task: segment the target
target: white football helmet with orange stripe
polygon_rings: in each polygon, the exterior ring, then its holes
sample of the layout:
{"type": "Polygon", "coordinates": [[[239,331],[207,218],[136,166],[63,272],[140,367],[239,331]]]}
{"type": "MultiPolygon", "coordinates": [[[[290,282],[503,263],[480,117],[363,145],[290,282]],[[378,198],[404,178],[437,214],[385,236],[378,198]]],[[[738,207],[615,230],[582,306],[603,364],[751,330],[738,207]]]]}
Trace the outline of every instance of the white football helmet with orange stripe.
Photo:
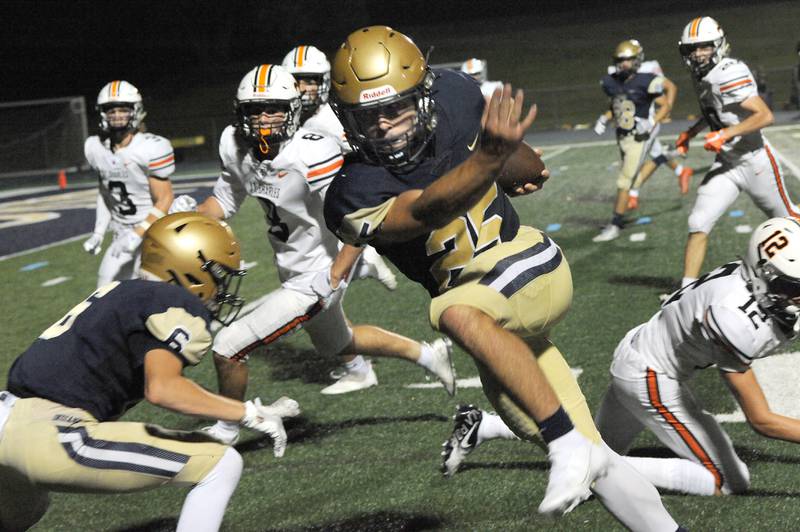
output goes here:
{"type": "Polygon", "coordinates": [[[286,69],[279,65],[262,64],[249,71],[241,80],[234,104],[237,117],[236,129],[243,137],[256,143],[265,155],[269,149],[269,145],[281,143],[291,138],[298,129],[300,121],[301,97],[296,80],[286,69]],[[263,113],[270,115],[284,113],[282,122],[265,124],[260,118],[263,113]]]}
{"type": "Polygon", "coordinates": [[[122,80],[116,80],[108,83],[101,89],[98,95],[96,107],[100,115],[100,122],[99,127],[104,133],[108,133],[114,130],[133,130],[137,129],[144,119],[146,114],[143,107],[141,94],[137,88],[129,82],[122,80]],[[119,127],[113,127],[109,122],[107,115],[107,111],[116,107],[128,107],[132,110],[130,118],[125,126],[119,127]]]}
{"type": "Polygon", "coordinates": [[[487,80],[487,63],[484,59],[471,58],[461,64],[460,71],[469,75],[481,84],[487,80]]]}
{"type": "Polygon", "coordinates": [[[781,321],[795,323],[800,313],[800,224],[796,219],[787,217],[768,219],[757,227],[751,236],[746,257],[744,261],[751,289],[760,307],[781,321]]]}
{"type": "Polygon", "coordinates": [[[688,23],[683,30],[679,45],[679,49],[686,65],[697,78],[702,78],[729,53],[729,47],[723,30],[716,20],[710,17],[697,17],[688,23]],[[713,51],[710,57],[697,55],[696,50],[703,47],[713,47],[713,51]]]}
{"type": "Polygon", "coordinates": [[[303,112],[308,116],[312,115],[320,106],[327,103],[330,87],[330,74],[331,66],[325,54],[315,47],[308,45],[301,45],[292,49],[284,58],[282,64],[295,78],[299,82],[305,79],[316,82],[318,88],[316,92],[304,91],[302,97],[303,112]]]}

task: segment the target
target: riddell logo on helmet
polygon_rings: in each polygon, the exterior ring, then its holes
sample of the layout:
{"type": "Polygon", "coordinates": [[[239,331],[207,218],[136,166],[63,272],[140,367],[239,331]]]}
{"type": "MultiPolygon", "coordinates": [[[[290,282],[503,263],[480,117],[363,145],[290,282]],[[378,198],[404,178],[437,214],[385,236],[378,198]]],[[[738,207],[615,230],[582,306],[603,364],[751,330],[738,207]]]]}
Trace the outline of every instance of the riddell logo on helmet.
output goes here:
{"type": "Polygon", "coordinates": [[[386,85],[372,89],[365,90],[360,93],[359,101],[363,103],[380,99],[384,98],[388,96],[392,96],[397,94],[396,90],[390,85],[386,85]]]}

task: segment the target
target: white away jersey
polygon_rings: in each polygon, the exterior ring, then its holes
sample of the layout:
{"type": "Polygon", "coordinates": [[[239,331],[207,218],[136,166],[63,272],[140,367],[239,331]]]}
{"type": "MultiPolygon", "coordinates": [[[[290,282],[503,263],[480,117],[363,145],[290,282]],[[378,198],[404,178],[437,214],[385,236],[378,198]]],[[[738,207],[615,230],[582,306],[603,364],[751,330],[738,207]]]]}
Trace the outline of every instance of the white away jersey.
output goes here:
{"type": "Polygon", "coordinates": [[[346,138],[343,126],[329,104],[327,103],[321,105],[315,114],[307,119],[302,125],[302,128],[324,135],[335,138],[339,144],[343,153],[350,153],[352,149],[346,138]]]}
{"type": "Polygon", "coordinates": [[[173,147],[167,138],[149,133],[136,133],[128,145],[113,152],[110,148],[110,140],[102,141],[99,136],[92,136],[87,139],[84,146],[85,156],[91,167],[98,172],[100,193],[114,220],[123,224],[136,224],[145,219],[153,205],[148,180],[149,176],[159,179],[166,180],[175,170],[173,147]]]}
{"type": "Polygon", "coordinates": [[[249,144],[238,138],[234,126],[228,126],[221,136],[219,148],[222,170],[214,188],[214,196],[221,206],[227,218],[234,214],[248,195],[255,197],[263,208],[269,229],[268,233],[280,279],[285,286],[307,292],[311,283],[298,277],[304,274],[311,274],[329,267],[338,250],[338,240],[325,226],[323,211],[324,199],[328,186],[343,164],[343,157],[338,144],[333,138],[300,128],[291,140],[283,145],[279,154],[272,160],[258,161],[253,155],[249,144]]]}
{"type": "Polygon", "coordinates": [[[778,323],[762,311],[746,285],[741,262],[737,261],[725,265],[704,275],[694,283],[672,294],[659,311],[646,323],[641,325],[631,340],[633,348],[643,356],[646,363],[676,379],[686,378],[696,370],[713,365],[724,371],[741,372],[747,370],[753,360],[767,356],[788,340],[789,336],[778,323]]]}
{"type": "MultiPolygon", "coordinates": [[[[753,113],[742,108],[741,103],[750,97],[758,95],[755,79],[746,64],[734,58],[724,58],[700,81],[694,81],[701,110],[711,130],[716,131],[739,123],[753,113]]],[[[749,134],[733,138],[722,146],[720,156],[728,161],[732,161],[747,153],[764,147],[764,140],[759,130],[749,134]]]]}

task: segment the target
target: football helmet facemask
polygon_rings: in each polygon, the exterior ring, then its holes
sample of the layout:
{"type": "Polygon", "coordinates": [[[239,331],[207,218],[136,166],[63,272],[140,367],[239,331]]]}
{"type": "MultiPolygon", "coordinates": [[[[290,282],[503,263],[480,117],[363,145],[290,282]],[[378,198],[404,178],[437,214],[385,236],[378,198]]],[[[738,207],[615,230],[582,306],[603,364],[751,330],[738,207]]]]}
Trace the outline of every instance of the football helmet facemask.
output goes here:
{"type": "Polygon", "coordinates": [[[142,245],[141,273],[144,278],[156,279],[181,285],[202,300],[215,318],[225,326],[234,321],[244,303],[243,298],[237,296],[242,278],[246,272],[240,268],[240,243],[228,225],[192,211],[167,215],[154,222],[145,233],[142,245]]]}
{"type": "Polygon", "coordinates": [[[487,79],[487,62],[484,60],[475,58],[471,58],[461,64],[460,71],[467,74],[480,83],[484,83],[487,79]]]}
{"type": "Polygon", "coordinates": [[[679,50],[685,64],[697,79],[701,79],[717,65],[729,52],[729,47],[724,32],[716,20],[710,17],[698,17],[689,22],[683,30],[679,43],[679,50]],[[707,56],[695,53],[696,49],[710,47],[714,50],[707,56]]]}
{"type": "Polygon", "coordinates": [[[339,48],[333,61],[331,106],[341,121],[350,145],[366,161],[399,172],[407,171],[418,162],[433,136],[435,125],[434,105],[430,93],[434,77],[428,67],[424,56],[410,38],[386,26],[372,26],[353,31],[339,48]]]}
{"type": "Polygon", "coordinates": [[[307,80],[315,82],[318,87],[316,95],[303,91],[301,100],[303,109],[303,116],[308,117],[314,114],[320,106],[327,103],[330,89],[330,74],[331,66],[325,54],[315,47],[308,45],[301,45],[292,49],[283,59],[282,66],[295,77],[296,81],[307,80]]]}
{"type": "Polygon", "coordinates": [[[146,115],[143,107],[141,94],[137,88],[127,81],[121,80],[108,82],[100,91],[97,98],[96,108],[100,115],[99,129],[106,134],[138,129],[146,115]],[[109,120],[109,111],[120,107],[129,109],[128,121],[120,125],[112,125],[113,120],[109,120]]]}
{"type": "Polygon", "coordinates": [[[746,276],[751,290],[761,308],[786,326],[793,327],[800,315],[800,223],[795,219],[787,217],[770,219],[758,226],[751,236],[746,256],[744,260],[746,276]]]}
{"type": "Polygon", "coordinates": [[[638,40],[634,39],[630,39],[625,41],[620,42],[615,49],[612,59],[614,63],[617,73],[627,73],[632,74],[637,72],[644,60],[644,50],[638,40]],[[620,64],[630,59],[633,62],[629,68],[622,69],[620,64]]]}
{"type": "Polygon", "coordinates": [[[259,151],[265,155],[269,152],[270,146],[282,143],[290,139],[299,127],[301,104],[301,97],[295,78],[280,65],[262,64],[249,71],[240,82],[234,105],[237,120],[235,127],[241,136],[258,147],[259,151]],[[263,113],[270,115],[284,114],[284,118],[278,121],[273,121],[273,116],[264,121],[263,113]]]}

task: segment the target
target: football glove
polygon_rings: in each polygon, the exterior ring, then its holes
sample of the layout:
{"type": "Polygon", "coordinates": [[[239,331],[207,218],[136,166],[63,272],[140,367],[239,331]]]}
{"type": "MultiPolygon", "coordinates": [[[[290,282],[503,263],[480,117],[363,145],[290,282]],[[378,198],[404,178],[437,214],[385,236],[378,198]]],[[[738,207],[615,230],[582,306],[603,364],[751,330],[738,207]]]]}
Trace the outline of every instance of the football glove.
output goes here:
{"type": "Polygon", "coordinates": [[[111,245],[111,254],[116,258],[120,257],[123,253],[129,255],[134,254],[141,244],[142,242],[142,238],[135,230],[131,229],[116,238],[111,245]]]}
{"type": "Polygon", "coordinates": [[[723,144],[728,141],[727,133],[725,129],[720,130],[708,133],[705,138],[704,150],[711,151],[717,153],[721,151],[723,144]]]}
{"type": "Polygon", "coordinates": [[[281,417],[275,414],[273,410],[261,404],[260,397],[253,400],[245,402],[245,415],[240,421],[241,425],[247,428],[261,432],[269,436],[273,441],[273,452],[275,457],[281,457],[284,455],[287,443],[287,435],[281,417]]]}
{"type": "Polygon", "coordinates": [[[83,249],[88,253],[94,255],[98,255],[101,251],[104,235],[97,233],[93,233],[83,244],[83,249]]]}
{"type": "Polygon", "coordinates": [[[693,136],[689,134],[688,130],[681,133],[675,143],[676,151],[681,155],[686,155],[689,149],[689,142],[693,136]]]}
{"type": "Polygon", "coordinates": [[[342,278],[336,288],[331,287],[330,270],[329,268],[322,271],[318,272],[312,280],[311,289],[316,294],[323,309],[327,309],[342,296],[347,286],[347,282],[342,278]]]}
{"type": "Polygon", "coordinates": [[[195,211],[197,207],[197,201],[190,196],[186,195],[181,195],[174,199],[169,209],[168,214],[171,214],[179,212],[184,212],[195,211]]]}
{"type": "Polygon", "coordinates": [[[605,114],[602,114],[597,120],[594,125],[593,130],[598,135],[602,135],[606,131],[606,127],[609,120],[605,114]]]}

